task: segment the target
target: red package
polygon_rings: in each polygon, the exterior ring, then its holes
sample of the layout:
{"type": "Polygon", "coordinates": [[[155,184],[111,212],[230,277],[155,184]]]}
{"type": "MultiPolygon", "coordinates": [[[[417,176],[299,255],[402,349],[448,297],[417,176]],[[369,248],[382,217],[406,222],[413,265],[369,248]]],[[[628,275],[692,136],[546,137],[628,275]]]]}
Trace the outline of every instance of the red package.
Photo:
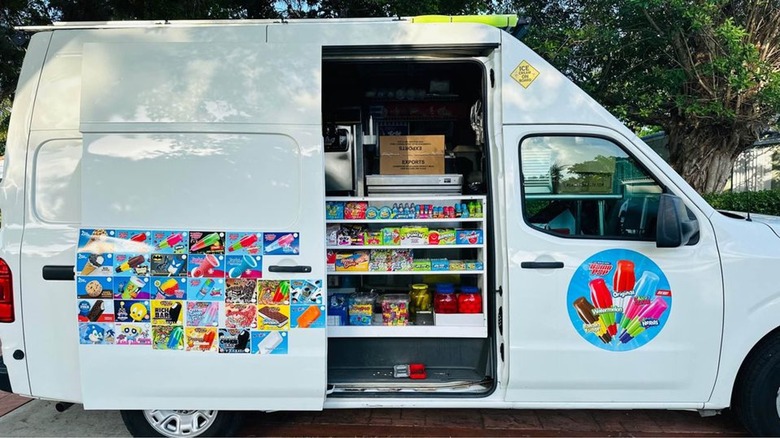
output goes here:
{"type": "Polygon", "coordinates": [[[366,211],[368,207],[367,202],[346,202],[344,209],[344,219],[366,219],[366,211]]]}

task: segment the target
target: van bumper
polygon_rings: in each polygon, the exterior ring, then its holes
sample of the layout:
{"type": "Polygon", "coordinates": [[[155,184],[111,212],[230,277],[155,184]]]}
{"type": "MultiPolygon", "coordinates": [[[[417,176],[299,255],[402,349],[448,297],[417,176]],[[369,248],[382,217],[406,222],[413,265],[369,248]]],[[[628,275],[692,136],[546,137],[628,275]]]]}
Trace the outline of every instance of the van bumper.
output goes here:
{"type": "Polygon", "coordinates": [[[0,355],[0,391],[12,392],[8,371],[3,359],[2,355],[0,355]]]}

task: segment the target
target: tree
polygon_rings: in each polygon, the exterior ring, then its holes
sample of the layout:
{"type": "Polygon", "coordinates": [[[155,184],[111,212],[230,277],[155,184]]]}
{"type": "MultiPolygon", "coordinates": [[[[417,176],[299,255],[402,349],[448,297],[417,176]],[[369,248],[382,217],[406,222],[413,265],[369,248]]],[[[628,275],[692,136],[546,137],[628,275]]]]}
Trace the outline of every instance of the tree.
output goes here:
{"type": "Polygon", "coordinates": [[[513,0],[502,7],[521,11],[532,18],[533,25],[526,42],[629,125],[637,129],[648,126],[660,126],[669,134],[670,163],[696,190],[705,193],[721,190],[727,180],[735,157],[755,141],[761,133],[778,120],[780,112],[780,0],[551,0],[543,4],[530,0],[513,0]]]}

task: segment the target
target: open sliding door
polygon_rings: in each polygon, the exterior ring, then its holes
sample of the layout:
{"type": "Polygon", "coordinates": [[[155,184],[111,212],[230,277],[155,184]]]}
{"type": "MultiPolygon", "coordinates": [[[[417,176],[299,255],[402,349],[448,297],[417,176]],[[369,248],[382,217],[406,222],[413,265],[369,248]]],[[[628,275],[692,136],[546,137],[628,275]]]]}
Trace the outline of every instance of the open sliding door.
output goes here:
{"type": "Polygon", "coordinates": [[[325,268],[324,229],[324,184],[321,131],[321,47],[310,45],[128,42],[84,45],[81,127],[84,137],[82,168],[82,221],[76,265],[79,356],[84,406],[102,409],[154,409],[321,410],[326,390],[325,268]]]}

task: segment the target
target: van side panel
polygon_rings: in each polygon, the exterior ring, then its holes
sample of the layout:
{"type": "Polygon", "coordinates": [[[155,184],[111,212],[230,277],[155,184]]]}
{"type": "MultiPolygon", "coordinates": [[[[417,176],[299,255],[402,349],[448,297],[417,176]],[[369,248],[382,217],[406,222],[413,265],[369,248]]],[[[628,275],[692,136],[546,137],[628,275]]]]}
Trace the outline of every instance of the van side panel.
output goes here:
{"type": "Polygon", "coordinates": [[[13,116],[11,120],[7,140],[5,174],[0,185],[0,206],[2,217],[2,226],[0,230],[0,255],[10,266],[13,278],[15,322],[7,324],[0,324],[0,335],[4,360],[7,366],[13,392],[18,394],[31,395],[26,357],[22,359],[13,359],[13,353],[17,350],[25,351],[22,310],[23,298],[20,293],[22,281],[20,253],[24,227],[26,163],[31,120],[42,67],[50,41],[51,32],[35,34],[29,44],[21,72],[12,110],[13,116]]]}

